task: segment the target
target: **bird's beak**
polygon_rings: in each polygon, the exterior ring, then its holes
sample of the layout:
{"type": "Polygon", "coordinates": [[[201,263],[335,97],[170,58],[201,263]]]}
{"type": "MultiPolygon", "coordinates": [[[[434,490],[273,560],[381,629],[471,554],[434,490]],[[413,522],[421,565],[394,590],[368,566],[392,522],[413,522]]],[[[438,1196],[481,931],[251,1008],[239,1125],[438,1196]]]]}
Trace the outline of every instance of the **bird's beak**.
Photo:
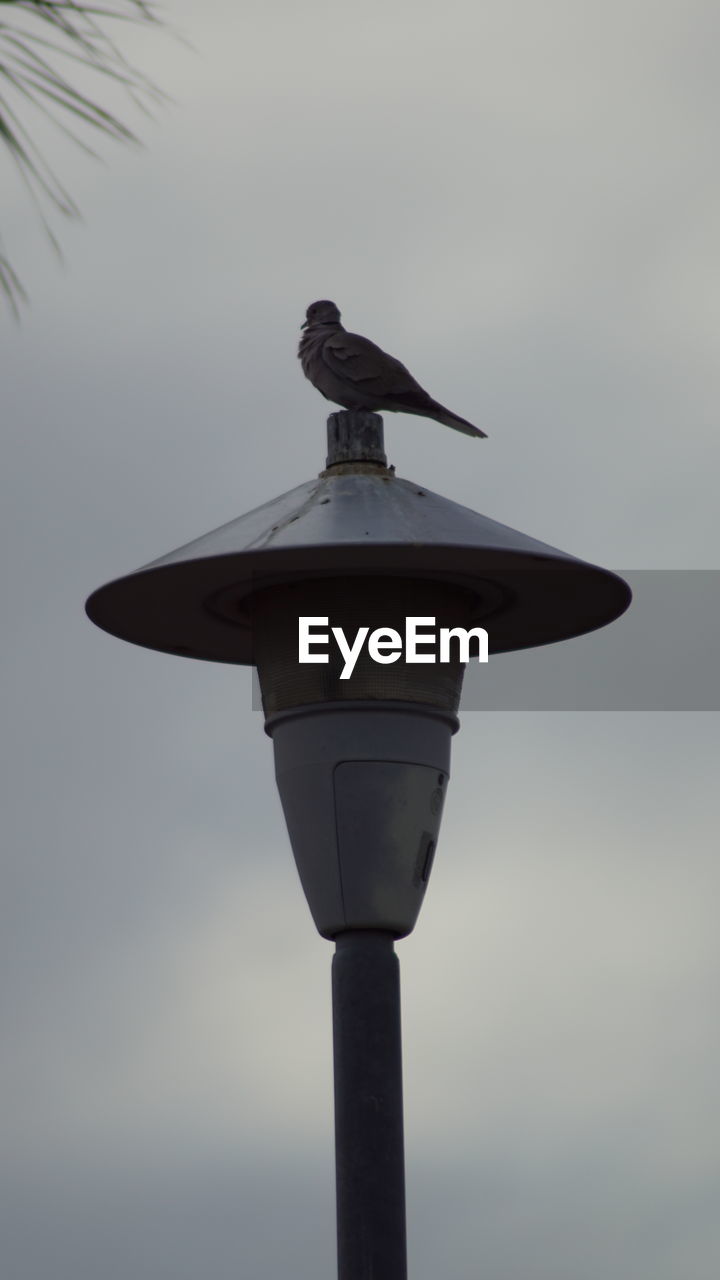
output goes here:
{"type": "Polygon", "coordinates": [[[303,329],[307,328],[309,324],[309,320],[305,320],[301,325],[301,329],[303,329]]]}

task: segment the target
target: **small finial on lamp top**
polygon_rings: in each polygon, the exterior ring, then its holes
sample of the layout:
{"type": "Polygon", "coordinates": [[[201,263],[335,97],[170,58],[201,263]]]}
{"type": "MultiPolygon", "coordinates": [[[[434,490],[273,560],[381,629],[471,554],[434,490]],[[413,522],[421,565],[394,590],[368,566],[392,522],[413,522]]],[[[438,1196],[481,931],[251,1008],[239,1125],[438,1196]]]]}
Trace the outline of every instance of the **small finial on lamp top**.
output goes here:
{"type": "Polygon", "coordinates": [[[381,415],[365,410],[354,409],[335,412],[328,417],[327,424],[328,455],[326,464],[328,468],[335,467],[346,464],[365,463],[373,464],[373,469],[378,467],[387,468],[387,459],[384,450],[383,421],[381,415]]]}

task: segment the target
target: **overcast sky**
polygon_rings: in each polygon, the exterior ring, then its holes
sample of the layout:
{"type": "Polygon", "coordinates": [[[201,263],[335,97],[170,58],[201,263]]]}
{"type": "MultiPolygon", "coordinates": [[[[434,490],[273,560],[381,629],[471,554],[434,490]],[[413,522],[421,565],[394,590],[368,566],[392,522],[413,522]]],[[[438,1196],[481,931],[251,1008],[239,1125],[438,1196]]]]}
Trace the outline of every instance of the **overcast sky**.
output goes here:
{"type": "MultiPolygon", "coordinates": [[[[401,358],[433,395],[490,433],[479,443],[423,419],[385,415],[386,449],[399,474],[564,550],[618,570],[718,569],[718,12],[708,0],[504,1],[316,0],[168,0],[166,12],[183,38],[128,28],[122,46],[173,99],[149,120],[127,108],[144,150],[101,144],[105,164],[93,163],[42,126],[40,136],[86,219],[60,228],[65,266],[52,255],[7,157],[2,165],[2,238],[33,299],[20,327],[3,318],[3,842],[2,1275],[8,1280],[331,1279],[335,1268],[329,944],[317,937],[297,880],[274,784],[271,745],[251,704],[248,672],[142,651],[93,628],[82,607],[92,589],[312,478],[324,464],[327,405],[303,378],[294,353],[306,305],[316,298],[335,298],[347,324],[401,358]]],[[[470,712],[462,719],[433,881],[415,933],[402,944],[410,1272],[414,1280],[715,1280],[720,1264],[718,828],[718,715],[710,712],[470,712]]]]}

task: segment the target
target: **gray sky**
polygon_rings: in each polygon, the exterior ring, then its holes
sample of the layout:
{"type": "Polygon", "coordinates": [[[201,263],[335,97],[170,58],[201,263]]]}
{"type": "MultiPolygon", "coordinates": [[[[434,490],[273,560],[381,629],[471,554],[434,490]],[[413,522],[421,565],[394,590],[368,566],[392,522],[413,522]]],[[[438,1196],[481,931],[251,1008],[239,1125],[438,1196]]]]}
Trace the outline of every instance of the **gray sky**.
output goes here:
{"type": "MultiPolygon", "coordinates": [[[[314,476],[324,463],[326,404],[302,378],[294,350],[307,303],[334,297],[347,324],[402,358],[431,393],[490,432],[479,444],[422,419],[385,415],[387,452],[400,474],[572,553],[616,569],[717,569],[717,434],[718,12],[710,2],[611,0],[601,5],[372,0],[360,5],[178,0],[166,10],[192,47],[158,33],[127,30],[123,46],[174,99],[149,121],[134,117],[146,149],[105,148],[98,166],[43,129],[54,163],[83,210],[86,224],[61,227],[66,266],[56,263],[6,160],[1,230],[33,301],[20,329],[4,320],[2,542],[5,559],[3,677],[3,1140],[0,1151],[3,1276],[10,1280],[328,1278],[335,1272],[328,944],[316,935],[294,871],[259,715],[251,713],[249,673],[145,652],[95,630],[82,613],[89,591],[314,476]]],[[[402,943],[410,1261],[413,1280],[608,1280],[715,1280],[720,1262],[718,1112],[717,713],[466,713],[462,724],[432,885],[415,934],[402,943]]]]}

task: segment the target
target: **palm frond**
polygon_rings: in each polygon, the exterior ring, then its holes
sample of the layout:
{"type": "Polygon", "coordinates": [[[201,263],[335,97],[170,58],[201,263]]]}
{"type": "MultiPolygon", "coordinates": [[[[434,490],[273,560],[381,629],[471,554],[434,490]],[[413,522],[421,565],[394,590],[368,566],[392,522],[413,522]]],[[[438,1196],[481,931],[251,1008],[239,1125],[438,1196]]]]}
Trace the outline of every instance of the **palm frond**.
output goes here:
{"type": "Polygon", "coordinates": [[[5,296],[9,306],[15,318],[19,321],[20,315],[19,304],[27,301],[27,296],[21,282],[4,253],[0,250],[0,290],[5,296]]]}
{"type": "MultiPolygon", "coordinates": [[[[117,116],[79,89],[66,74],[74,65],[104,78],[122,89],[135,105],[147,111],[149,104],[164,101],[164,94],[141,72],[132,67],[103,25],[135,21],[162,26],[154,5],[143,0],[111,0],[105,3],[84,3],[80,0],[0,0],[0,84],[6,86],[0,96],[0,144],[4,144],[35,206],[45,230],[58,248],[44,209],[70,217],[78,216],[78,208],[45,160],[24,123],[24,114],[28,107],[49,118],[67,136],[90,155],[98,155],[75,129],[93,130],[120,142],[138,142],[135,133],[117,116]]],[[[16,318],[26,294],[4,251],[0,248],[0,289],[16,318]]]]}

